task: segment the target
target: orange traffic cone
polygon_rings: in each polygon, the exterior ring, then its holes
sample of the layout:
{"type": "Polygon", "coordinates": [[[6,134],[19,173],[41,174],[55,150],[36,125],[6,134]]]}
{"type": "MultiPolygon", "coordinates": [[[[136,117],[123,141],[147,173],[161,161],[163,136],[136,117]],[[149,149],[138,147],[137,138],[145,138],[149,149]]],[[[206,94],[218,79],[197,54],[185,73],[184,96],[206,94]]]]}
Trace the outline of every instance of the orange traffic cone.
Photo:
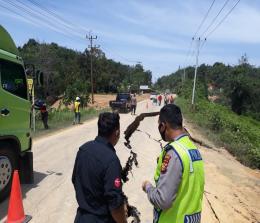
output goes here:
{"type": "Polygon", "coordinates": [[[15,170],[13,176],[11,192],[9,203],[7,220],[6,223],[26,223],[30,221],[31,220],[31,216],[25,216],[24,211],[22,200],[22,195],[21,190],[19,177],[18,170],[15,170]]]}

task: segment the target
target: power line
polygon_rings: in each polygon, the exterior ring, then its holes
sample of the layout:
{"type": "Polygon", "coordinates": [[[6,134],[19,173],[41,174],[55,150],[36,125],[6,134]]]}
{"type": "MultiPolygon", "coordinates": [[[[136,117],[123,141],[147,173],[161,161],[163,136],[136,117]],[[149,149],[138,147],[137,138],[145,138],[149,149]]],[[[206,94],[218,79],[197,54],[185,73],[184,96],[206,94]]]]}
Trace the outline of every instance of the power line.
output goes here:
{"type": "Polygon", "coordinates": [[[205,38],[200,47],[200,50],[201,52],[207,40],[207,38],[205,38]]]}
{"type": "Polygon", "coordinates": [[[223,10],[226,6],[230,0],[226,0],[222,7],[217,14],[212,20],[211,22],[202,34],[202,35],[199,36],[203,37],[215,22],[223,10]]]}
{"type": "MultiPolygon", "coordinates": [[[[33,0],[26,0],[28,1],[35,5],[36,5],[42,9],[42,10],[46,11],[50,14],[66,23],[68,23],[72,25],[74,28],[76,25],[64,19],[53,11],[54,10],[49,10],[45,7],[41,5],[37,2],[36,2],[33,0]]],[[[123,59],[128,62],[134,63],[138,63],[139,61],[134,60],[130,60],[122,56],[117,53],[116,54],[113,50],[113,52],[123,59]]],[[[82,29],[84,28],[78,26],[80,29],[85,31],[85,29],[82,29]]],[[[102,48],[104,48],[103,46],[102,48]]]]}
{"type": "MultiPolygon", "coordinates": [[[[41,24],[54,31],[60,34],[64,34],[63,35],[71,40],[72,35],[73,36],[79,38],[80,38],[79,36],[75,36],[75,34],[70,32],[67,31],[69,30],[65,30],[60,27],[56,25],[55,25],[47,19],[41,16],[40,16],[30,8],[28,10],[28,5],[27,7],[23,5],[22,6],[15,3],[11,1],[7,0],[3,3],[6,3],[10,5],[10,7],[5,6],[1,5],[4,8],[11,12],[20,16],[24,19],[24,14],[27,15],[26,19],[33,23],[35,26],[35,22],[38,26],[38,24],[41,24]],[[17,9],[23,13],[19,13],[18,14],[17,9]],[[16,10],[14,10],[12,9],[16,9],[16,10]],[[11,10],[10,8],[11,6],[11,10]]],[[[82,38],[81,40],[83,40],[82,38]]]]}
{"type": "Polygon", "coordinates": [[[211,10],[216,0],[213,0],[206,14],[200,24],[198,28],[193,37],[195,38],[198,33],[206,20],[209,14],[209,13],[211,10]]]}
{"type": "MultiPolygon", "coordinates": [[[[198,33],[204,24],[206,20],[207,19],[210,12],[213,7],[213,4],[214,6],[216,0],[213,0],[205,15],[202,20],[195,33],[193,36],[189,46],[187,54],[185,59],[184,66],[185,68],[186,63],[190,56],[190,54],[192,51],[192,47],[194,40],[196,37],[198,33]]],[[[195,53],[193,50],[192,57],[194,53],[195,53]]],[[[184,67],[184,71],[185,73],[185,69],[184,67]]]]}
{"type": "MultiPolygon", "coordinates": [[[[6,1],[11,7],[11,8],[0,4],[0,8],[1,7],[11,12],[30,22],[35,25],[35,24],[42,24],[58,33],[63,34],[63,35],[71,40],[72,40],[70,34],[71,35],[75,34],[67,31],[69,30],[65,30],[63,29],[59,26],[54,26],[54,24],[48,20],[46,19],[49,18],[49,19],[51,18],[41,12],[39,12],[42,16],[38,15],[32,8],[27,5],[22,4],[22,6],[14,3],[9,0],[6,0],[6,1]],[[19,11],[20,12],[13,10],[14,9],[18,9],[19,11]],[[24,14],[28,16],[26,18],[24,15],[24,14]],[[41,17],[44,16],[45,16],[48,18],[41,17]],[[70,35],[67,34],[68,32],[70,35]],[[22,12],[24,13],[19,13],[22,12]]],[[[126,61],[132,63],[139,63],[139,61],[135,60],[131,60],[113,51],[117,55],[126,61]]],[[[80,36],[76,35],[75,37],[77,37],[81,39],[80,36]]],[[[16,0],[20,3],[21,3],[20,0],[16,0]]],[[[108,51],[112,51],[113,50],[106,50],[108,51]]]]}
{"type": "Polygon", "coordinates": [[[36,22],[28,18],[24,18],[24,15],[21,14],[5,6],[0,4],[0,8],[1,7],[5,9],[10,12],[12,12],[12,13],[17,15],[21,17],[21,18],[30,22],[33,24],[36,22]]]}
{"type": "MultiPolygon", "coordinates": [[[[23,12],[36,20],[37,20],[44,24],[44,23],[48,25],[48,27],[54,29],[52,30],[56,31],[57,27],[54,28],[53,24],[44,18],[43,18],[34,12],[31,11],[27,9],[26,8],[16,4],[17,3],[13,3],[12,1],[7,0],[4,2],[6,2],[13,7],[23,12]]],[[[61,30],[59,30],[58,32],[67,35],[61,30]]],[[[35,24],[35,21],[34,22],[35,24]]]]}
{"type": "Polygon", "coordinates": [[[215,31],[225,20],[231,13],[239,3],[241,1],[239,0],[235,3],[235,4],[230,10],[223,18],[215,27],[212,31],[207,34],[206,38],[208,38],[214,31],[215,33],[215,31]]]}
{"type": "Polygon", "coordinates": [[[185,65],[187,62],[190,56],[190,54],[192,51],[192,47],[194,40],[194,39],[193,37],[189,45],[188,51],[186,55],[186,57],[184,63],[184,68],[185,66],[185,65]]]}
{"type": "Polygon", "coordinates": [[[39,19],[43,20],[50,25],[55,27],[56,28],[61,29],[59,30],[63,29],[63,31],[80,38],[83,40],[83,35],[81,35],[77,33],[76,34],[73,30],[69,29],[62,24],[60,23],[63,26],[61,27],[56,23],[53,20],[53,19],[47,16],[42,12],[38,10],[36,12],[35,9],[25,4],[20,0],[15,0],[17,1],[22,5],[18,5],[14,3],[10,3],[10,0],[8,0],[9,4],[16,5],[16,7],[18,7],[23,10],[23,9],[35,17],[35,16],[39,19]]]}
{"type": "Polygon", "coordinates": [[[208,38],[211,34],[217,30],[217,28],[221,27],[220,26],[231,13],[239,3],[241,1],[239,0],[234,4],[234,5],[222,19],[215,27],[215,28],[210,31],[206,36],[205,39],[200,48],[201,51],[206,42],[208,38]]]}
{"type": "MultiPolygon", "coordinates": [[[[68,27],[68,28],[76,30],[75,28],[77,27],[83,31],[83,32],[88,31],[86,28],[82,28],[81,26],[75,24],[70,21],[65,19],[62,17],[52,9],[49,9],[43,5],[33,0],[26,0],[31,3],[35,6],[39,8],[43,11],[44,11],[48,14],[55,18],[61,22],[62,22],[63,25],[68,27]]],[[[77,31],[79,31],[78,29],[77,31]]]]}
{"type": "Polygon", "coordinates": [[[108,51],[111,51],[113,53],[127,62],[131,63],[135,63],[136,64],[141,62],[138,60],[132,60],[125,57],[121,55],[113,50],[110,49],[110,50],[107,48],[103,46],[102,47],[102,48],[108,51]]]}
{"type": "Polygon", "coordinates": [[[72,28],[65,23],[56,18],[48,13],[46,15],[46,12],[37,6],[33,6],[33,7],[24,3],[22,0],[15,0],[17,1],[24,7],[31,10],[34,13],[38,13],[44,17],[44,19],[51,23],[55,26],[60,28],[61,27],[57,25],[60,24],[64,29],[65,30],[71,34],[79,37],[83,39],[83,34],[75,33],[77,32],[72,31],[72,28]],[[53,20],[54,18],[55,20],[55,21],[53,20]]]}

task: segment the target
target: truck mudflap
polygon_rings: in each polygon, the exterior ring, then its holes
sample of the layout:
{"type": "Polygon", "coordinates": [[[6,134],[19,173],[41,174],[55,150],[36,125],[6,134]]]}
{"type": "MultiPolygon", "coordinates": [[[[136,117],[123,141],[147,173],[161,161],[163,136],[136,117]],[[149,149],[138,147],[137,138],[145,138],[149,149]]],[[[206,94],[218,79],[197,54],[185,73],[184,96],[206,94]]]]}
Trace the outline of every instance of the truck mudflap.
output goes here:
{"type": "Polygon", "coordinates": [[[19,158],[20,162],[19,164],[20,172],[19,170],[20,175],[21,183],[26,184],[32,184],[34,182],[33,165],[33,153],[31,151],[27,151],[23,153],[22,152],[20,159],[19,158]]]}

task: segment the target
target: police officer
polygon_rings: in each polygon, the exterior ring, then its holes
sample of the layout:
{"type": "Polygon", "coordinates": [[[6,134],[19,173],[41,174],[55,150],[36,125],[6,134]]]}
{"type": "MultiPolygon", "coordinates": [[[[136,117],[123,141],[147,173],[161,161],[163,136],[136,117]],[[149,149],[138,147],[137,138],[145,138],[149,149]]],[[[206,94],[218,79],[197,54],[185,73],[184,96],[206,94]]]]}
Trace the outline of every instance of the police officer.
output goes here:
{"type": "Polygon", "coordinates": [[[146,192],[149,200],[154,205],[154,223],[184,223],[188,222],[199,223],[201,219],[202,201],[204,189],[204,170],[202,158],[199,151],[189,138],[189,137],[185,132],[182,125],[182,116],[180,108],[172,103],[163,107],[160,112],[159,119],[159,124],[158,128],[163,140],[170,143],[164,147],[159,157],[157,166],[154,177],[155,183],[155,188],[149,181],[145,181],[142,186],[144,191],[146,192]]]}
{"type": "Polygon", "coordinates": [[[118,142],[120,135],[120,127],[119,120],[120,118],[118,113],[105,112],[99,115],[98,126],[98,135],[95,139],[84,144],[79,148],[76,159],[73,172],[72,179],[76,193],[76,197],[78,204],[77,215],[76,213],[75,223],[126,223],[125,202],[125,198],[122,191],[121,174],[122,168],[114,147],[118,142]]]}

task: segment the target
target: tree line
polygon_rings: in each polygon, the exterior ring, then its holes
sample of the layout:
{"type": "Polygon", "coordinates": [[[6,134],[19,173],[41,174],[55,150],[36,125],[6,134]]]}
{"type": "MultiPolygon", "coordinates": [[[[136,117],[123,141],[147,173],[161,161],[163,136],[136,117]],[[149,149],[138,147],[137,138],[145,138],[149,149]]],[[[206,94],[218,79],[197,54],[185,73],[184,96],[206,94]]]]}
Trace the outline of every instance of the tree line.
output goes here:
{"type": "MultiPolygon", "coordinates": [[[[196,94],[196,98],[203,98],[207,100],[211,100],[217,103],[227,106],[234,112],[239,115],[244,115],[252,117],[255,119],[260,120],[260,68],[249,64],[247,60],[239,60],[240,64],[233,66],[217,62],[213,66],[209,65],[203,64],[198,67],[196,94]]],[[[170,89],[178,94],[191,99],[191,95],[192,91],[194,74],[194,67],[189,66],[185,70],[185,78],[184,75],[184,70],[180,69],[172,74],[159,78],[154,86],[158,89],[170,89]]]]}
{"type": "MultiPolygon", "coordinates": [[[[55,43],[40,43],[33,39],[29,39],[29,41],[21,47],[18,48],[25,64],[34,64],[36,72],[41,72],[43,75],[44,82],[43,86],[36,86],[36,96],[39,98],[50,98],[54,100],[58,97],[63,97],[66,103],[71,103],[76,96],[80,96],[86,103],[89,99],[89,92],[91,91],[90,74],[90,52],[87,48],[84,52],[77,51],[63,47],[62,47],[55,43]]],[[[133,66],[123,64],[107,58],[105,54],[102,50],[94,48],[92,52],[93,60],[93,77],[94,93],[114,93],[126,91],[138,91],[140,85],[152,85],[152,72],[148,70],[145,70],[141,64],[137,64],[133,66]]]]}

